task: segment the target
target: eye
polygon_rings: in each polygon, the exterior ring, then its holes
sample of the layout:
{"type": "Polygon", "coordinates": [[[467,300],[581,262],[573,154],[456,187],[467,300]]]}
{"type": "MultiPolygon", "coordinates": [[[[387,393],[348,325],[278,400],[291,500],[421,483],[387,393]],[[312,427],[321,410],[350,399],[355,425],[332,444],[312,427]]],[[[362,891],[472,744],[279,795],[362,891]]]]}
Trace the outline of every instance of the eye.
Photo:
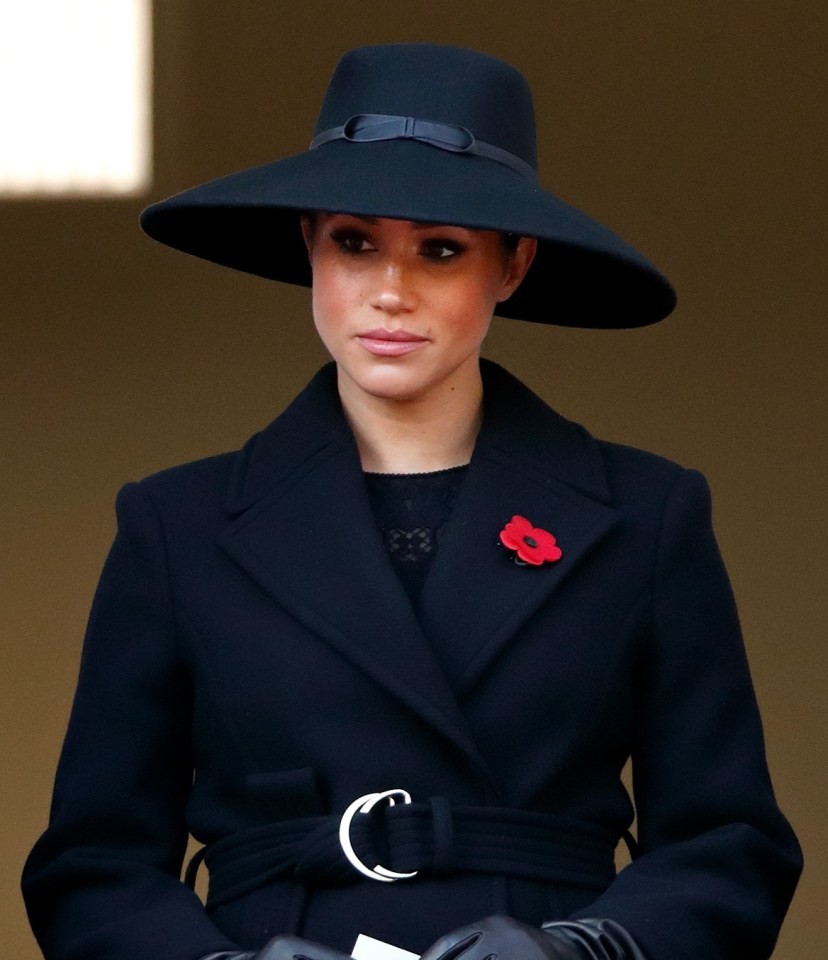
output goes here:
{"type": "Polygon", "coordinates": [[[356,228],[349,227],[334,230],[331,235],[334,242],[344,253],[353,254],[358,254],[375,249],[364,232],[356,228]]]}
{"type": "Polygon", "coordinates": [[[442,238],[430,238],[423,241],[421,248],[422,255],[428,259],[438,261],[445,261],[453,258],[461,254],[465,249],[462,244],[456,241],[442,238]]]}

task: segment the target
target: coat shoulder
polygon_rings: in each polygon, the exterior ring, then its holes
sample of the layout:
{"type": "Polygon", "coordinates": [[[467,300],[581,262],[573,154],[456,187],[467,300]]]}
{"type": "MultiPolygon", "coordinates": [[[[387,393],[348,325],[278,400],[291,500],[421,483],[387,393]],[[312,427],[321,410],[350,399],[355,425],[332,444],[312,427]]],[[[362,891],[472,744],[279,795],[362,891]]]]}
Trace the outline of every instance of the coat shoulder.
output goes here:
{"type": "Polygon", "coordinates": [[[688,472],[698,473],[698,471],[658,454],[632,446],[612,441],[593,438],[606,469],[610,485],[614,487],[631,485],[650,484],[660,487],[671,486],[682,476],[688,472]]]}
{"type": "Polygon", "coordinates": [[[631,446],[597,438],[584,426],[563,416],[532,390],[497,364],[487,361],[483,367],[488,420],[484,422],[485,445],[504,459],[531,466],[540,474],[553,476],[597,499],[608,502],[640,501],[649,498],[660,499],[657,492],[669,490],[688,471],[686,467],[662,456],[631,446]]]}
{"type": "Polygon", "coordinates": [[[192,511],[202,513],[210,508],[219,509],[225,500],[233,469],[238,457],[238,451],[231,451],[168,467],[138,481],[127,485],[121,495],[131,490],[141,491],[163,514],[171,511],[179,513],[192,511]]]}

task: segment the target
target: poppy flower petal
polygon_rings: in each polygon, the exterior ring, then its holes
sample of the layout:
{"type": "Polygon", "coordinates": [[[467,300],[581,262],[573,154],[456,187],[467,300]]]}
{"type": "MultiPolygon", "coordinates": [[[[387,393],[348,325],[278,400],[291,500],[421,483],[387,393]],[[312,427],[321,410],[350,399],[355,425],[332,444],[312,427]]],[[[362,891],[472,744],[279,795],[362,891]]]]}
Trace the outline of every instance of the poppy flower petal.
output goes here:
{"type": "Polygon", "coordinates": [[[527,535],[533,528],[526,518],[516,515],[506,524],[500,535],[501,542],[509,549],[516,550],[523,541],[523,537],[527,535]]]}
{"type": "Polygon", "coordinates": [[[515,562],[521,565],[539,566],[546,562],[556,562],[563,554],[554,536],[547,531],[533,526],[524,516],[514,515],[500,533],[500,541],[506,548],[515,552],[515,562]]]}
{"type": "Polygon", "coordinates": [[[548,550],[556,546],[556,538],[549,532],[539,528],[534,528],[532,534],[532,535],[537,542],[539,549],[548,550]]]}
{"type": "Polygon", "coordinates": [[[500,534],[500,542],[506,547],[511,550],[517,550],[522,542],[522,538],[514,534],[514,532],[507,526],[500,534]]]}
{"type": "Polygon", "coordinates": [[[544,561],[544,559],[537,550],[519,550],[518,555],[524,562],[531,565],[540,566],[544,561]]]}

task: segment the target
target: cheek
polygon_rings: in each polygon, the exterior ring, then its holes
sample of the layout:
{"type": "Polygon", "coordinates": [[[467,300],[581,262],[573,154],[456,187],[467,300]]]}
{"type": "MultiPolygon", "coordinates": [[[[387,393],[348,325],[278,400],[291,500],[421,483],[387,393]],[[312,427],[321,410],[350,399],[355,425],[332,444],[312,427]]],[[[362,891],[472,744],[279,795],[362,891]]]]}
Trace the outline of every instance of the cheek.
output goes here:
{"type": "Polygon", "coordinates": [[[354,299],[354,283],[342,275],[341,271],[333,270],[323,264],[319,264],[313,269],[312,305],[314,320],[318,330],[332,332],[343,323],[347,315],[349,305],[354,299]]]}
{"type": "Polygon", "coordinates": [[[467,296],[452,303],[451,308],[443,311],[442,331],[446,344],[453,343],[455,347],[465,353],[471,348],[479,347],[487,335],[491,320],[491,305],[478,295],[477,297],[467,296]]]}
{"type": "Polygon", "coordinates": [[[495,285],[488,276],[474,277],[473,282],[465,282],[453,291],[447,301],[453,316],[453,325],[459,334],[465,338],[476,337],[482,340],[485,336],[491,323],[492,315],[497,302],[495,291],[495,285]]]}
{"type": "Polygon", "coordinates": [[[478,345],[482,344],[488,332],[492,319],[492,309],[491,305],[487,305],[475,318],[473,323],[469,327],[469,338],[474,340],[478,345]]]}

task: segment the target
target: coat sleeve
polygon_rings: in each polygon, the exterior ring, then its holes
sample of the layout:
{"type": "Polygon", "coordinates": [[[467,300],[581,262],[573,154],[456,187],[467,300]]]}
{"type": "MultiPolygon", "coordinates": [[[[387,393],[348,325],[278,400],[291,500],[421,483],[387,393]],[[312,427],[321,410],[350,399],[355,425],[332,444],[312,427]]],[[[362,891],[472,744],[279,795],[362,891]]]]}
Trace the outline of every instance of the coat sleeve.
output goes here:
{"type": "Polygon", "coordinates": [[[189,960],[234,946],[213,926],[196,895],[178,880],[187,838],[184,809],[191,782],[189,682],[177,651],[175,622],[163,533],[157,512],[139,484],[125,486],[118,498],[118,531],[96,593],[83,650],[78,686],[59,764],[49,825],[29,856],[23,875],[23,888],[32,926],[47,960],[189,960]]]}
{"type": "Polygon", "coordinates": [[[637,669],[633,774],[640,856],[620,872],[606,893],[578,916],[612,918],[628,929],[649,960],[764,960],[769,957],[801,869],[799,845],[775,801],[766,764],[761,723],[745,657],[734,600],[712,530],[709,491],[702,475],[686,470],[674,484],[663,514],[651,593],[651,625],[637,669]]]}

